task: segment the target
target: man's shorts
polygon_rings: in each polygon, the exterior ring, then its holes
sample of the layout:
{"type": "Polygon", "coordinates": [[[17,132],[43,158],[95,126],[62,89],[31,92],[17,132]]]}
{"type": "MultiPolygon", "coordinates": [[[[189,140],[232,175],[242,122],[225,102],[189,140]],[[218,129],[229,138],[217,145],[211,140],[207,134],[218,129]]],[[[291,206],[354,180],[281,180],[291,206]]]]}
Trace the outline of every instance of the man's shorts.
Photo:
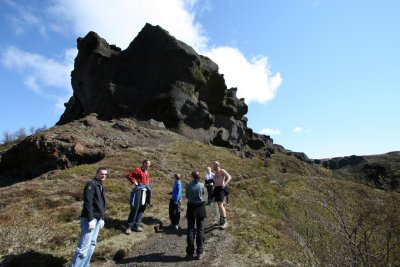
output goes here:
{"type": "Polygon", "coordinates": [[[213,196],[214,194],[214,201],[217,202],[223,202],[225,197],[225,190],[221,187],[223,186],[216,186],[214,189],[213,196]]]}

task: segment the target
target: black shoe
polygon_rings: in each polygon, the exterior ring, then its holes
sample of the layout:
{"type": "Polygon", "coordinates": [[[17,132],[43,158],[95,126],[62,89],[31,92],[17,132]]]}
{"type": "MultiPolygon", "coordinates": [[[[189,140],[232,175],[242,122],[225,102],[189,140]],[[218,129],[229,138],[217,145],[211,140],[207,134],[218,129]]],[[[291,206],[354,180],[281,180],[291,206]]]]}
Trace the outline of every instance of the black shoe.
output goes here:
{"type": "Polygon", "coordinates": [[[194,259],[193,254],[187,254],[186,253],[185,260],[193,260],[194,259]]]}

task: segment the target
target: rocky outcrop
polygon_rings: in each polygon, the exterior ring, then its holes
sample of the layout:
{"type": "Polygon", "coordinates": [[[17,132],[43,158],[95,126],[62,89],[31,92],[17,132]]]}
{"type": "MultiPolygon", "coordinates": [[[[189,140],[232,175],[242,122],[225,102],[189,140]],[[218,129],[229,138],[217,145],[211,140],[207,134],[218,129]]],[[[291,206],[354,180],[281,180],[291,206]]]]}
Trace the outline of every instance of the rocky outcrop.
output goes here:
{"type": "Polygon", "coordinates": [[[239,156],[252,157],[257,153],[267,157],[274,152],[273,141],[269,136],[256,134],[248,127],[246,115],[248,108],[243,99],[236,98],[237,88],[227,88],[223,75],[218,72],[218,66],[210,59],[196,53],[193,48],[176,39],[160,27],[147,24],[125,51],[109,43],[94,32],[90,32],[83,38],[78,39],[78,53],[71,76],[73,95],[65,105],[66,109],[56,126],[27,138],[16,145],[2,156],[0,164],[0,172],[23,179],[35,177],[50,170],[67,168],[81,164],[89,164],[99,161],[119,149],[125,149],[144,143],[159,142],[166,138],[168,134],[153,136],[145,133],[153,129],[182,135],[205,143],[234,149],[239,156]]]}
{"type": "Polygon", "coordinates": [[[168,129],[197,140],[219,146],[239,149],[248,145],[253,149],[259,150],[268,155],[273,152],[272,140],[267,136],[255,135],[252,130],[247,127],[247,119],[245,115],[249,109],[243,99],[238,99],[236,95],[237,88],[227,88],[223,75],[219,73],[217,64],[207,57],[197,54],[193,48],[175,38],[160,27],[147,24],[125,51],[109,44],[94,32],[90,32],[83,38],[78,39],[78,53],[72,73],[73,95],[66,105],[66,109],[59,121],[59,125],[68,123],[92,113],[97,113],[99,119],[106,120],[117,118],[130,117],[147,121],[151,119],[163,123],[168,129]]]}
{"type": "Polygon", "coordinates": [[[17,144],[3,154],[0,163],[0,173],[4,175],[15,177],[15,181],[36,177],[46,172],[57,169],[65,169],[82,164],[90,164],[98,162],[104,158],[124,149],[146,145],[153,146],[177,141],[180,136],[170,131],[168,131],[155,121],[139,122],[133,119],[116,119],[108,121],[97,120],[97,114],[91,114],[83,118],[64,125],[55,126],[43,132],[28,137],[17,144]]]}

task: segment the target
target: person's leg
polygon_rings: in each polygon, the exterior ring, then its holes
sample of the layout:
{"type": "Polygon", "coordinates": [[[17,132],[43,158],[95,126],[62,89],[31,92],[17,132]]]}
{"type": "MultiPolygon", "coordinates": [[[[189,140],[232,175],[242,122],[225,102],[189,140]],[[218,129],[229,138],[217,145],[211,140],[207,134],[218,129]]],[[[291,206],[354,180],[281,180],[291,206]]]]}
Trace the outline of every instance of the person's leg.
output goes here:
{"type": "Polygon", "coordinates": [[[71,267],[78,267],[85,266],[87,257],[88,257],[89,250],[91,243],[93,233],[94,235],[94,230],[90,231],[88,228],[88,219],[84,218],[80,218],[81,229],[80,238],[75,252],[73,258],[72,262],[71,267]]]}
{"type": "Polygon", "coordinates": [[[178,226],[180,222],[181,210],[180,212],[181,208],[181,204],[179,201],[177,205],[176,204],[175,215],[175,225],[177,225],[178,226]]]}
{"type": "Polygon", "coordinates": [[[90,242],[90,244],[87,255],[85,265],[83,266],[88,266],[90,265],[90,261],[96,246],[97,239],[100,229],[100,220],[97,220],[95,228],[91,231],[93,232],[92,235],[90,242]]]}
{"type": "Polygon", "coordinates": [[[208,199],[208,203],[212,203],[213,201],[213,186],[209,185],[210,186],[207,186],[208,199]]]}
{"type": "Polygon", "coordinates": [[[192,256],[194,253],[194,226],[195,222],[192,218],[188,218],[187,221],[187,245],[186,252],[188,256],[192,256]]]}
{"type": "Polygon", "coordinates": [[[203,243],[204,245],[204,222],[205,222],[204,218],[196,218],[196,245],[197,247],[196,252],[198,256],[204,252],[203,243]]]}
{"type": "Polygon", "coordinates": [[[175,208],[174,205],[174,201],[171,199],[169,203],[169,216],[171,223],[171,225],[174,225],[174,211],[175,213],[174,208],[175,208]]]}
{"type": "Polygon", "coordinates": [[[144,213],[145,209],[146,209],[146,205],[141,205],[138,210],[137,216],[136,216],[133,227],[135,227],[133,228],[137,230],[140,229],[142,228],[140,227],[144,213]]]}
{"type": "Polygon", "coordinates": [[[134,194],[134,205],[132,206],[131,207],[127,222],[127,230],[131,230],[131,229],[134,225],[140,206],[140,201],[141,197],[140,190],[134,194]]]}
{"type": "Polygon", "coordinates": [[[225,218],[226,216],[226,212],[223,202],[217,202],[218,209],[219,211],[220,217],[224,217],[225,218]]]}

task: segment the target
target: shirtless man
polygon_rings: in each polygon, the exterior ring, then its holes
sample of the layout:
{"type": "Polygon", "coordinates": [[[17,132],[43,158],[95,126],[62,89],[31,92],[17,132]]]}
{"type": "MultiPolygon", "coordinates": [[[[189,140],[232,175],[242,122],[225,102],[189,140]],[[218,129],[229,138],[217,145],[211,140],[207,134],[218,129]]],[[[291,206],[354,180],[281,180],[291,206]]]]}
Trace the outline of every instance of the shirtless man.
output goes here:
{"type": "Polygon", "coordinates": [[[226,171],[225,170],[220,168],[220,162],[218,161],[214,161],[213,166],[214,174],[215,172],[214,178],[214,182],[215,186],[214,191],[214,199],[217,204],[219,212],[220,218],[218,225],[223,229],[225,229],[228,225],[226,217],[226,211],[224,205],[225,192],[225,188],[231,180],[232,178],[230,174],[226,171]]]}

